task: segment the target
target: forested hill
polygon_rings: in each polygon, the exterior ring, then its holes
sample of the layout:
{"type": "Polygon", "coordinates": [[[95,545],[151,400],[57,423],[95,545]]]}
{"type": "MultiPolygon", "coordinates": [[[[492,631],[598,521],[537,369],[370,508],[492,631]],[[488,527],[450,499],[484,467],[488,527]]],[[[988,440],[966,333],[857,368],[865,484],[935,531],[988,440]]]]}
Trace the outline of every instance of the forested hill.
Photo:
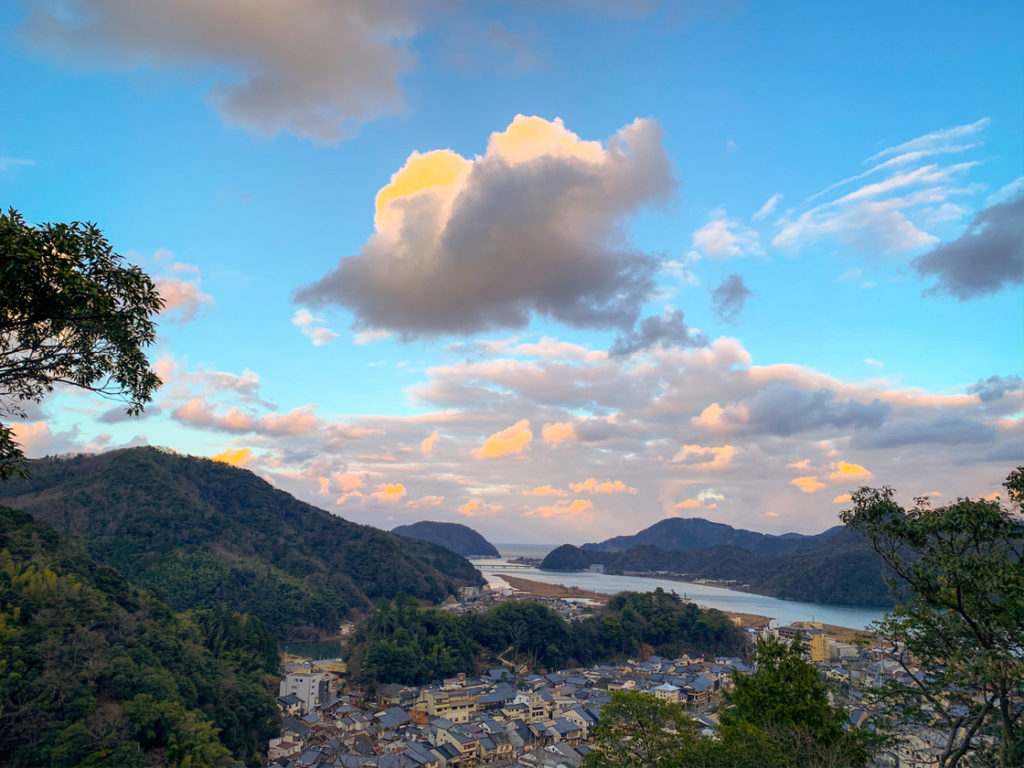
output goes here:
{"type": "Polygon", "coordinates": [[[350,522],[298,500],[250,472],[206,459],[179,455],[152,448],[137,448],[96,455],[30,461],[31,477],[0,486],[0,502],[22,509],[82,542],[92,557],[117,569],[132,582],[151,589],[178,611],[224,605],[261,618],[280,637],[301,637],[336,629],[340,619],[369,608],[377,599],[402,594],[438,602],[464,585],[482,583],[479,575],[467,560],[444,548],[350,522]]]}
{"type": "Polygon", "coordinates": [[[699,518],[670,518],[661,521],[633,535],[619,536],[597,543],[582,544],[582,549],[609,552],[623,551],[636,546],[654,546],[661,549],[682,551],[717,546],[737,547],[759,555],[783,554],[812,546],[834,534],[838,528],[833,528],[817,535],[805,535],[793,533],[774,535],[734,528],[728,525],[699,518]]]}
{"type": "Polygon", "coordinates": [[[499,551],[480,534],[468,526],[456,523],[427,521],[423,521],[394,528],[391,532],[398,535],[430,542],[447,548],[465,557],[499,557],[499,551]]]}
{"type": "Polygon", "coordinates": [[[815,537],[802,537],[803,544],[793,551],[780,554],[757,554],[740,546],[725,544],[678,549],[647,545],[635,545],[622,551],[612,551],[563,545],[552,551],[541,563],[541,569],[559,571],[576,571],[585,569],[592,564],[601,564],[607,573],[642,572],[664,572],[685,577],[735,582],[749,591],[789,600],[864,606],[891,606],[896,602],[883,577],[883,564],[880,558],[858,534],[839,526],[815,537]]]}
{"type": "Polygon", "coordinates": [[[144,765],[234,766],[243,763],[259,766],[268,739],[278,733],[279,716],[273,696],[266,691],[267,674],[276,673],[279,662],[276,639],[259,621],[223,609],[175,615],[166,605],[140,592],[110,568],[97,564],[79,547],[25,513],[0,506],[0,766],[144,765]]]}

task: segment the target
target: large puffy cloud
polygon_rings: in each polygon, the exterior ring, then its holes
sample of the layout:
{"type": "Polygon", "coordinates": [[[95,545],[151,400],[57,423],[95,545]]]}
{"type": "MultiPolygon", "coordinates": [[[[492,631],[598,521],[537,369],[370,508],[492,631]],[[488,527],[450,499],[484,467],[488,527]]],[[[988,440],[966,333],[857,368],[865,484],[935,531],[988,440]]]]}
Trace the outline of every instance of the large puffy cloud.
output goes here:
{"type": "Polygon", "coordinates": [[[395,330],[406,338],[451,333],[470,333],[492,328],[525,326],[534,313],[580,327],[631,327],[652,289],[657,259],[630,247],[624,237],[624,221],[641,206],[666,200],[675,186],[657,122],[640,118],[623,128],[605,143],[581,140],[560,121],[518,115],[504,132],[491,134],[485,155],[469,160],[447,149],[412,155],[377,196],[376,230],[358,254],[341,259],[336,270],[298,292],[297,300],[315,305],[338,304],[354,312],[357,327],[395,330]]]}
{"type": "Polygon", "coordinates": [[[939,245],[929,252],[914,259],[912,266],[923,277],[935,278],[935,283],[925,294],[943,293],[954,296],[962,301],[993,293],[1005,287],[1024,283],[1024,196],[1014,200],[994,205],[979,212],[965,231],[955,240],[939,245]]]}
{"type": "Polygon", "coordinates": [[[303,0],[300,13],[291,0],[66,0],[55,13],[52,3],[30,0],[28,15],[19,31],[32,45],[70,63],[83,62],[120,69],[150,66],[181,69],[208,68],[226,75],[211,88],[208,99],[228,123],[269,135],[284,131],[327,143],[352,135],[357,125],[402,105],[398,76],[411,66],[411,58],[402,46],[418,30],[414,11],[418,4],[408,0],[303,0]]]}

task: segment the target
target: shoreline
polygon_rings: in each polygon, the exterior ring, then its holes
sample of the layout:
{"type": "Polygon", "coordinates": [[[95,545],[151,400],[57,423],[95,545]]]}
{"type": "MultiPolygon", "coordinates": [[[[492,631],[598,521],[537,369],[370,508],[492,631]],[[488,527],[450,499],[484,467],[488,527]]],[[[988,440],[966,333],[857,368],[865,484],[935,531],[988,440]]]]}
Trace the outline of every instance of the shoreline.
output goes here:
{"type": "MultiPolygon", "coordinates": [[[[553,584],[531,580],[505,573],[494,573],[509,584],[513,589],[538,597],[556,598],[563,599],[586,598],[606,605],[613,595],[605,593],[598,593],[560,584],[553,584]]],[[[845,642],[850,642],[859,637],[874,637],[866,630],[823,623],[819,623],[830,637],[845,642]]],[[[728,616],[742,626],[750,626],[760,630],[768,625],[774,618],[756,614],[715,609],[728,616]]],[[[794,622],[794,625],[803,625],[809,622],[794,622]]],[[[676,579],[666,579],[672,581],[676,579]]]]}
{"type": "MultiPolygon", "coordinates": [[[[592,592],[569,586],[535,581],[503,573],[495,573],[517,590],[537,597],[560,598],[584,598],[596,601],[605,606],[613,595],[605,593],[592,592]]],[[[742,626],[752,626],[760,629],[769,624],[770,617],[746,613],[727,611],[720,611],[742,626]]]]}

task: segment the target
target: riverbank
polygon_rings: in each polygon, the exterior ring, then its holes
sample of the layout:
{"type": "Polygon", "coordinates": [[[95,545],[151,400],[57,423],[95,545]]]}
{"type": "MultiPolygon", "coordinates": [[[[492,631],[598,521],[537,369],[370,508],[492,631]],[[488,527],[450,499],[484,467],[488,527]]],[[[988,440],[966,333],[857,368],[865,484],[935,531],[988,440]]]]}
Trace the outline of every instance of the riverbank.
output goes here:
{"type": "Polygon", "coordinates": [[[594,601],[602,605],[606,604],[613,595],[589,591],[575,587],[571,587],[559,584],[551,584],[530,580],[504,573],[496,573],[495,575],[500,577],[509,584],[512,588],[535,597],[539,597],[559,599],[585,599],[594,601]]]}
{"type": "MultiPolygon", "coordinates": [[[[564,599],[578,599],[582,598],[598,602],[602,605],[606,605],[612,595],[604,593],[598,593],[558,584],[552,584],[530,580],[504,573],[494,574],[499,576],[515,589],[536,597],[564,599]]],[[[721,611],[742,626],[750,626],[760,629],[768,625],[771,618],[754,614],[730,611],[721,611]]]]}

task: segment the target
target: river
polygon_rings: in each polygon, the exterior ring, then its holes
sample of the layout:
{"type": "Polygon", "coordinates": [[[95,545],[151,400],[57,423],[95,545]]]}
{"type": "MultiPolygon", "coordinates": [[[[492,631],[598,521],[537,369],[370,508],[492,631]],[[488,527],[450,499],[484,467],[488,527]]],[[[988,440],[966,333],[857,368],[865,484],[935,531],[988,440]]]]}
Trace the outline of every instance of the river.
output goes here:
{"type": "MultiPolygon", "coordinates": [[[[881,619],[887,609],[880,607],[858,607],[790,601],[703,584],[652,578],[586,572],[572,573],[544,571],[534,568],[508,568],[507,573],[526,579],[553,584],[561,584],[599,593],[612,594],[623,591],[653,591],[658,588],[673,592],[703,607],[770,617],[782,625],[798,621],[816,621],[856,629],[865,629],[871,622],[881,619]]],[[[495,580],[495,574],[513,558],[522,556],[543,557],[542,551],[551,547],[520,545],[498,545],[502,558],[471,559],[489,581],[495,580]]]]}

